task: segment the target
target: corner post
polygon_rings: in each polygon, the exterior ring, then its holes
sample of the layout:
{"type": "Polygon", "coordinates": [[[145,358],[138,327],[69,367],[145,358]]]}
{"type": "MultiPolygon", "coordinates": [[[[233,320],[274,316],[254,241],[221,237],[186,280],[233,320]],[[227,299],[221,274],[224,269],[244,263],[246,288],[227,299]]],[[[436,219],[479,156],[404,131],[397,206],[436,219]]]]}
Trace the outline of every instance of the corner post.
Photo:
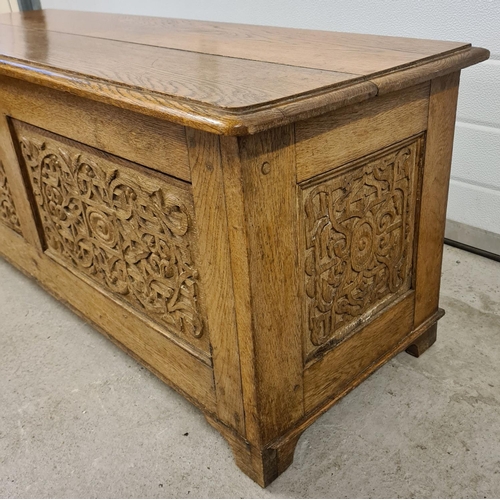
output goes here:
{"type": "MultiPolygon", "coordinates": [[[[427,137],[420,205],[420,218],[418,232],[415,287],[416,293],[414,323],[416,329],[436,312],[438,308],[445,225],[453,143],[460,72],[456,72],[432,80],[430,90],[427,137]]],[[[431,343],[422,341],[422,348],[425,342],[428,348],[431,343]]]]}
{"type": "Polygon", "coordinates": [[[251,136],[237,137],[221,137],[220,142],[235,302],[245,419],[245,436],[235,436],[213,421],[232,446],[238,465],[263,487],[274,479],[291,463],[296,440],[274,446],[290,427],[303,416],[303,358],[298,297],[297,206],[297,189],[293,125],[273,129],[251,136]]]}

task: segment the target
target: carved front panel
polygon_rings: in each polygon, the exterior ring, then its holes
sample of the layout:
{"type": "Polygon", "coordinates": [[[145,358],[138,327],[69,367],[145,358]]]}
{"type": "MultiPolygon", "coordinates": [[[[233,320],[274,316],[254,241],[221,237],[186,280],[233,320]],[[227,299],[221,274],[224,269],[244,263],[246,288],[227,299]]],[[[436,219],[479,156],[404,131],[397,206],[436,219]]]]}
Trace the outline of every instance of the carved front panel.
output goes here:
{"type": "Polygon", "coordinates": [[[188,185],[80,144],[19,122],[14,122],[22,155],[31,183],[45,239],[47,254],[67,267],[90,278],[116,297],[133,306],[168,332],[208,353],[208,343],[198,305],[198,275],[195,262],[194,222],[192,196],[188,185]]]}
{"type": "Polygon", "coordinates": [[[0,221],[12,229],[21,234],[21,230],[19,221],[13,199],[12,194],[2,161],[0,161],[0,221]]]}
{"type": "Polygon", "coordinates": [[[416,181],[423,139],[419,138],[395,146],[335,171],[303,186],[302,199],[305,220],[303,238],[306,308],[305,306],[306,340],[306,356],[310,357],[317,351],[332,347],[349,336],[357,327],[369,321],[370,316],[409,290],[412,285],[412,255],[416,199],[416,181]]]}

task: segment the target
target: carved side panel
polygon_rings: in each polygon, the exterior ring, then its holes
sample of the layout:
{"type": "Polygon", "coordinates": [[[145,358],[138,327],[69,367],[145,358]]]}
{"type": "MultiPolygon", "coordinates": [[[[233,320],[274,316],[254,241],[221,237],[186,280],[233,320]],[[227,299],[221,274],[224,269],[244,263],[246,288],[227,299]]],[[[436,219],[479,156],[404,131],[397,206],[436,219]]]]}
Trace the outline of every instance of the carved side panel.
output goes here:
{"type": "Polygon", "coordinates": [[[67,267],[90,278],[116,297],[134,307],[167,331],[169,336],[173,335],[209,354],[208,341],[199,309],[198,273],[196,267],[193,204],[189,185],[160,174],[155,173],[121,159],[23,123],[14,121],[24,165],[27,170],[44,234],[47,254],[67,267]]]}
{"type": "Polygon", "coordinates": [[[323,350],[333,347],[353,333],[361,325],[367,323],[372,315],[402,295],[412,287],[412,260],[415,220],[417,178],[423,141],[422,136],[384,150],[303,185],[302,202],[304,220],[303,247],[306,305],[305,309],[306,359],[323,350]]]}
{"type": "Polygon", "coordinates": [[[21,235],[21,229],[15,206],[9,184],[2,161],[0,159],[0,221],[21,235]]]}

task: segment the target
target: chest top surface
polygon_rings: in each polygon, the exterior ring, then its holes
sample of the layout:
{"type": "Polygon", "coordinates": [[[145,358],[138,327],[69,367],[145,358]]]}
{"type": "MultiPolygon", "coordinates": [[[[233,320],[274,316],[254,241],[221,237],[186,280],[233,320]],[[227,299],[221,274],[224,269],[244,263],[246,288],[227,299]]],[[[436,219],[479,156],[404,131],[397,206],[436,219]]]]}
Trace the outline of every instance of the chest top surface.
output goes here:
{"type": "Polygon", "coordinates": [[[137,16],[54,10],[5,14],[0,16],[0,74],[67,91],[85,97],[220,134],[243,135],[312,116],[430,79],[484,60],[489,56],[489,52],[466,43],[271,27],[137,16]]]}

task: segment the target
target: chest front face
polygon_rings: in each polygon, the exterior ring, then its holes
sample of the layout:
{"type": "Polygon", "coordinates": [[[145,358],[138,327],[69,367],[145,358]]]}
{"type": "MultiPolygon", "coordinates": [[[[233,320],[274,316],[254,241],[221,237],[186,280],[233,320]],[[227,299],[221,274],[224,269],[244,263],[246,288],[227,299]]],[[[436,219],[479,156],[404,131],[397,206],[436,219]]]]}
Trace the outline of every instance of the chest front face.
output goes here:
{"type": "Polygon", "coordinates": [[[199,270],[200,253],[186,135],[183,127],[135,114],[8,78],[1,81],[0,172],[0,222],[7,232],[2,235],[2,254],[33,275],[53,292],[64,297],[78,311],[169,380],[176,379],[181,387],[202,405],[213,408],[215,400],[212,359],[205,296],[199,270]],[[28,251],[20,250],[25,243],[28,251]]]}

